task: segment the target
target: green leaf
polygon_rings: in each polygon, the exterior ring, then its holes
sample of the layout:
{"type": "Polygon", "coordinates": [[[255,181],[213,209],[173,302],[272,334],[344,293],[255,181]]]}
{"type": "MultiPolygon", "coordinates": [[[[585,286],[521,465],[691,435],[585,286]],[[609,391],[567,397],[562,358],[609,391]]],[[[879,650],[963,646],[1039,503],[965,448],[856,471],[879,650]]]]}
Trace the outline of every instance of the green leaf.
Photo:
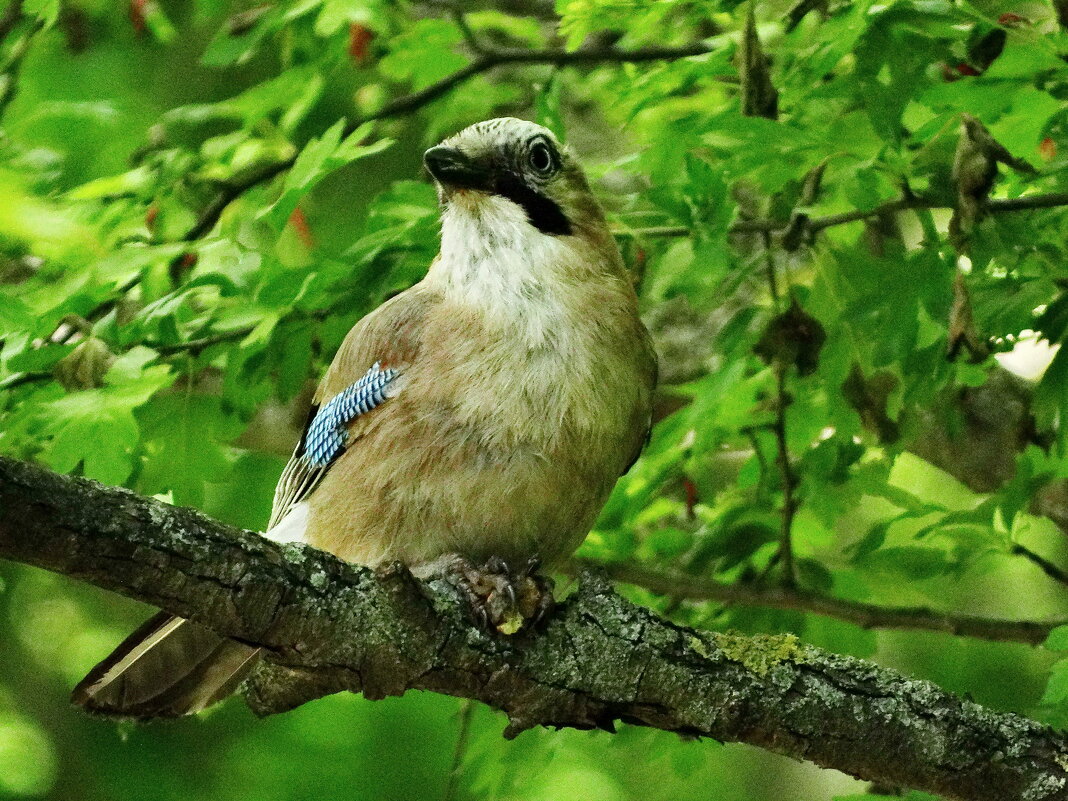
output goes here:
{"type": "Polygon", "coordinates": [[[59,0],[24,0],[22,6],[25,14],[34,16],[42,22],[46,27],[50,27],[54,25],[58,18],[60,8],[60,4],[59,0]]]}
{"type": "Polygon", "coordinates": [[[281,230],[302,198],[332,171],[367,156],[380,152],[393,144],[392,139],[381,139],[369,145],[359,144],[370,134],[371,124],[361,125],[342,141],[341,137],[345,127],[345,120],[339,120],[319,138],[311,140],[299,154],[292,168],[286,175],[280,198],[258,214],[277,230],[281,230]]]}
{"type": "Polygon", "coordinates": [[[61,472],[71,472],[81,467],[83,474],[109,484],[121,485],[128,479],[133,469],[140,433],[134,414],[135,410],[172,383],[175,377],[166,365],[147,365],[157,356],[152,350],[138,347],[117,358],[104,377],[105,387],[71,393],[42,406],[37,415],[43,427],[51,436],[43,454],[44,460],[54,469],[61,472]]]}
{"type": "Polygon", "coordinates": [[[329,37],[334,35],[344,27],[356,22],[368,28],[380,28],[386,26],[385,17],[381,8],[364,0],[324,0],[321,4],[321,9],[316,19],[314,27],[315,33],[321,37],[329,37]]]}
{"type": "Polygon", "coordinates": [[[196,125],[219,119],[231,119],[239,121],[246,128],[250,128],[256,123],[284,109],[281,126],[284,131],[289,132],[303,119],[321,96],[324,80],[314,64],[287,70],[273,78],[261,82],[238,94],[215,103],[186,105],[171,110],[162,117],[165,123],[172,126],[176,124],[196,125]]]}
{"type": "Polygon", "coordinates": [[[223,411],[220,397],[186,392],[158,395],[139,409],[137,415],[144,447],[144,466],[138,481],[138,489],[145,494],[171,494],[174,504],[204,507],[206,485],[226,481],[232,462],[225,446],[241,432],[243,426],[238,418],[223,411]]]}
{"type": "Polygon", "coordinates": [[[174,40],[177,34],[175,28],[168,18],[157,0],[148,0],[141,5],[142,13],[146,28],[158,42],[166,44],[174,40]]]}
{"type": "Polygon", "coordinates": [[[253,6],[246,14],[246,18],[241,25],[235,26],[231,24],[222,25],[201,58],[201,63],[206,66],[220,67],[243,64],[255,56],[265,41],[287,21],[282,12],[284,7],[253,6]]]}
{"type": "Polygon", "coordinates": [[[1043,645],[1047,650],[1056,651],[1068,651],[1068,625],[1063,625],[1057,627],[1052,630],[1043,645]]]}
{"type": "Polygon", "coordinates": [[[952,567],[945,553],[938,549],[915,546],[897,546],[893,547],[884,547],[874,551],[862,562],[865,567],[915,580],[931,578],[949,573],[952,567]]]}
{"type": "Polygon", "coordinates": [[[1068,659],[1063,659],[1053,665],[1048,682],[1040,702],[1045,705],[1061,705],[1068,699],[1068,659]]]}
{"type": "Polygon", "coordinates": [[[446,20],[429,18],[417,21],[405,32],[391,40],[389,53],[379,62],[378,67],[384,76],[395,81],[410,83],[413,90],[418,91],[458,70],[466,65],[467,59],[455,50],[463,40],[462,34],[454,24],[446,20]]]}
{"type": "Polygon", "coordinates": [[[1038,430],[1055,433],[1058,455],[1064,457],[1068,452],[1068,375],[1068,349],[1062,346],[1057,352],[1043,374],[1034,392],[1033,399],[1033,409],[1038,430]]]}
{"type": "Polygon", "coordinates": [[[51,468],[60,472],[72,472],[80,467],[83,475],[111,485],[123,485],[133,469],[133,453],[139,439],[139,431],[128,409],[110,407],[103,404],[94,414],[74,414],[69,410],[44,453],[45,460],[51,468]]]}
{"type": "Polygon", "coordinates": [[[149,168],[143,165],[118,175],[96,179],[73,189],[69,192],[68,197],[74,200],[90,200],[131,193],[140,193],[153,184],[155,176],[149,168]]]}
{"type": "Polygon", "coordinates": [[[557,74],[553,74],[547,82],[538,88],[535,100],[536,121],[552,131],[561,143],[566,143],[566,133],[561,105],[562,82],[557,74]]]}

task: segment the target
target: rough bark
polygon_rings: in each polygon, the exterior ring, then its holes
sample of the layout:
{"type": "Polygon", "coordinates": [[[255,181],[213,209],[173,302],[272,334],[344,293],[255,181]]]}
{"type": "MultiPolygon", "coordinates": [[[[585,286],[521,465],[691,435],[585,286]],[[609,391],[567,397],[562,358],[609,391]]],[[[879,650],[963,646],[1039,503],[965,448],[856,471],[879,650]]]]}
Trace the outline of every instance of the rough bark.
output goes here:
{"type": "Polygon", "coordinates": [[[616,720],[727,741],[742,741],[874,781],[926,790],[961,799],[1068,799],[1068,738],[1025,718],[988,709],[866,661],[834,655],[803,644],[790,635],[752,637],[704,632],[676,626],[617,596],[606,581],[589,573],[538,632],[509,637],[486,634],[468,625],[461,602],[446,582],[420,583],[401,567],[374,572],[307,547],[278,546],[253,533],[233,529],[193,512],[0,457],[0,556],[63,573],[194,619],[225,635],[267,648],[277,667],[252,685],[245,697],[259,714],[273,713],[329,692],[351,689],[374,699],[419,688],[478,700],[509,714],[508,737],[534,725],[611,728],[616,720]]]}

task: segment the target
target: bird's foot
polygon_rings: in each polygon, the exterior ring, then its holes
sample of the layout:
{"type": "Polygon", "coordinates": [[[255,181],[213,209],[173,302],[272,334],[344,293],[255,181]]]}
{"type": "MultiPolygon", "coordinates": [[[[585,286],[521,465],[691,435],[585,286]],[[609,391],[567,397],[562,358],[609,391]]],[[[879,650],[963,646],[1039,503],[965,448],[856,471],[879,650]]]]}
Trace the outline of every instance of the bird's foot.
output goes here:
{"type": "Polygon", "coordinates": [[[554,606],[552,579],[536,572],[541,562],[536,558],[531,558],[521,570],[513,572],[501,557],[491,557],[482,567],[477,567],[464,557],[452,554],[443,565],[443,575],[464,594],[476,623],[487,629],[491,628],[503,634],[513,634],[526,627],[533,627],[542,621],[554,606]]]}

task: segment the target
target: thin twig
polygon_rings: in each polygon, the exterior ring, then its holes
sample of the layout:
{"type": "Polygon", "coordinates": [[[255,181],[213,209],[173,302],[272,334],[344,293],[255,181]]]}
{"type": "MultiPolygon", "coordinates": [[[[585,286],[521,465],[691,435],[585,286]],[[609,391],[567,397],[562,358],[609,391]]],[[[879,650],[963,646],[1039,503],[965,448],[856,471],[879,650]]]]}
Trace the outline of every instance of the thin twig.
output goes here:
{"type": "Polygon", "coordinates": [[[269,180],[292,167],[296,159],[296,155],[286,159],[268,164],[250,171],[238,179],[225,182],[221,184],[218,192],[201,212],[193,226],[182,237],[182,241],[191,242],[206,236],[218,221],[227,206],[253,187],[269,180]]]}
{"type": "Polygon", "coordinates": [[[1030,561],[1042,570],[1050,578],[1063,584],[1068,585],[1068,573],[1062,568],[1021,544],[1016,543],[1011,547],[1011,554],[1021,556],[1030,561]]]}
{"type": "Polygon", "coordinates": [[[4,41],[21,20],[23,16],[23,0],[13,0],[8,5],[0,19],[0,42],[4,41]]]}
{"type": "MultiPolygon", "coordinates": [[[[147,340],[137,343],[156,351],[165,357],[182,353],[193,355],[197,355],[207,348],[219,344],[241,340],[247,336],[255,329],[253,325],[213,334],[183,342],[173,343],[163,343],[147,340]]],[[[0,381],[0,390],[6,390],[27,384],[49,380],[53,377],[50,372],[25,372],[11,375],[0,381]]],[[[310,315],[310,319],[321,319],[326,315],[318,313],[310,315]]]]}
{"type": "Polygon", "coordinates": [[[750,425],[746,425],[739,431],[746,436],[750,443],[759,465],[759,470],[758,481],[756,489],[756,495],[758,498],[762,496],[765,489],[765,485],[767,480],[768,468],[767,460],[760,445],[757,433],[757,427],[750,425]]]}
{"type": "Polygon", "coordinates": [[[1060,192],[1041,195],[1023,196],[1013,198],[993,199],[987,202],[987,210],[993,212],[999,212],[1058,207],[1068,205],[1068,192],[1060,192]]]}
{"type": "Polygon", "coordinates": [[[778,284],[774,254],[771,237],[771,232],[764,230],[763,234],[764,254],[766,274],[769,290],[772,300],[777,310],[779,310],[780,304],[780,295],[778,284]]]}
{"type": "Polygon", "coordinates": [[[786,386],[786,365],[779,365],[775,367],[776,381],[775,417],[772,429],[776,442],[778,454],[777,460],[782,477],[783,495],[783,505],[781,515],[780,542],[779,552],[782,563],[784,586],[791,588],[796,587],[796,571],[792,543],[792,525],[798,506],[796,495],[798,481],[790,457],[787,439],[786,411],[791,401],[786,386]]]}
{"type": "MultiPolygon", "coordinates": [[[[777,447],[777,462],[782,476],[783,504],[781,515],[780,544],[778,554],[782,564],[783,575],[782,580],[785,586],[796,587],[796,576],[792,542],[792,526],[797,507],[796,493],[797,479],[790,457],[787,439],[786,412],[790,402],[786,384],[787,365],[777,362],[772,366],[776,377],[775,416],[771,428],[777,447]]],[[[781,313],[782,305],[771,232],[762,232],[766,273],[769,290],[777,313],[781,313]]],[[[768,569],[774,565],[774,559],[768,569]]]]}
{"type": "Polygon", "coordinates": [[[461,32],[468,46],[474,54],[484,54],[486,51],[481,41],[468,22],[463,8],[461,3],[454,4],[449,3],[449,14],[461,32]]]}
{"type": "Polygon", "coordinates": [[[568,574],[575,574],[581,569],[595,567],[603,571],[612,579],[637,586],[658,594],[698,601],[713,601],[811,613],[846,621],[867,629],[899,629],[934,631],[992,641],[1041,644],[1056,626],[1068,624],[1068,620],[1022,621],[984,617],[956,612],[946,612],[924,607],[892,607],[831,597],[788,587],[751,584],[731,584],[659,569],[652,569],[632,563],[602,563],[589,561],[572,563],[567,569],[568,574]]]}
{"type": "Polygon", "coordinates": [[[142,343],[147,347],[157,350],[161,355],[171,355],[179,353],[188,353],[194,355],[213,345],[240,340],[244,338],[254,330],[254,326],[247,326],[241,328],[219,333],[188,341],[171,344],[162,344],[149,341],[142,343]]]}
{"type": "MultiPolygon", "coordinates": [[[[44,23],[38,19],[33,25],[13,46],[7,60],[4,73],[0,76],[3,80],[0,89],[0,117],[4,113],[17,93],[19,76],[26,56],[35,37],[44,27],[44,23]]],[[[0,32],[2,32],[2,24],[5,20],[0,20],[0,32]]]]}
{"type": "Polygon", "coordinates": [[[29,371],[14,374],[0,380],[0,391],[8,390],[25,385],[51,379],[53,373],[41,371],[29,371]]]}
{"type": "MultiPolygon", "coordinates": [[[[197,355],[208,347],[218,344],[240,340],[247,336],[253,330],[254,326],[248,326],[230,331],[214,334],[184,342],[169,344],[160,343],[149,340],[139,343],[158,352],[162,355],[168,356],[184,353],[192,355],[197,355]]],[[[9,390],[28,384],[51,380],[53,376],[51,372],[36,371],[17,373],[0,380],[0,391],[9,390]]]]}
{"type": "MultiPolygon", "coordinates": [[[[857,209],[809,219],[807,225],[809,231],[814,232],[899,211],[925,209],[942,209],[953,210],[953,206],[940,200],[913,196],[893,199],[867,209],[857,209]]],[[[1050,193],[1009,198],[992,199],[988,202],[986,210],[991,213],[998,213],[1068,206],[1068,192],[1050,193]]],[[[692,230],[684,226],[661,225],[642,228],[622,229],[614,231],[616,236],[655,237],[684,237],[692,235],[692,230]]],[[[734,223],[728,229],[731,234],[777,232],[785,230],[790,224],[789,220],[749,219],[734,223]]]]}

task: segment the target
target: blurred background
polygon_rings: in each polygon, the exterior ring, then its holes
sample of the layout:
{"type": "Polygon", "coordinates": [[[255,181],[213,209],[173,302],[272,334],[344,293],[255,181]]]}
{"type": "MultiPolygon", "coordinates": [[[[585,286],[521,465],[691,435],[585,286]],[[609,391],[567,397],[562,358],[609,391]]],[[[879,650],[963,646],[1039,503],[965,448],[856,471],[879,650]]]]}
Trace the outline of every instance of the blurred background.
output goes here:
{"type": "MultiPolygon", "coordinates": [[[[274,485],[303,423],[312,386],[348,329],[365,312],[420,278],[437,249],[436,197],[421,171],[421,151],[465,124],[515,114],[551,126],[587,165],[636,283],[662,359],[657,428],[645,456],[621,483],[579,556],[613,566],[768,589],[796,582],[802,593],[884,608],[923,607],[938,615],[1056,623],[1068,620],[1068,472],[1061,428],[1068,376],[1057,355],[1067,324],[1065,240],[1065,7],[1046,2],[720,2],[585,0],[468,3],[325,0],[257,4],[214,0],[26,0],[0,14],[0,452],[137,490],[255,530],[266,525],[274,485]],[[1039,196],[1049,201],[1011,212],[997,202],[1039,196]],[[792,576],[780,557],[784,529],[794,545],[792,576]],[[436,86],[472,63],[475,74],[437,93],[436,86]],[[975,116],[980,133],[961,128],[962,113],[975,116]],[[559,53],[594,54],[568,65],[559,53]]],[[[812,801],[870,795],[867,783],[741,745],[698,742],[623,725],[617,734],[537,730],[503,741],[503,715],[425,692],[373,703],[345,693],[260,721],[235,698],[196,719],[138,727],[91,719],[68,705],[69,688],[152,610],[62,577],[4,562],[0,567],[0,797],[73,801],[184,799],[418,799],[812,801]]],[[[619,589],[685,625],[747,632],[794,632],[807,642],[929,679],[980,703],[1062,725],[1068,718],[1068,662],[1032,641],[1008,642],[868,624],[807,613],[648,590],[636,583],[619,589]]]]}

